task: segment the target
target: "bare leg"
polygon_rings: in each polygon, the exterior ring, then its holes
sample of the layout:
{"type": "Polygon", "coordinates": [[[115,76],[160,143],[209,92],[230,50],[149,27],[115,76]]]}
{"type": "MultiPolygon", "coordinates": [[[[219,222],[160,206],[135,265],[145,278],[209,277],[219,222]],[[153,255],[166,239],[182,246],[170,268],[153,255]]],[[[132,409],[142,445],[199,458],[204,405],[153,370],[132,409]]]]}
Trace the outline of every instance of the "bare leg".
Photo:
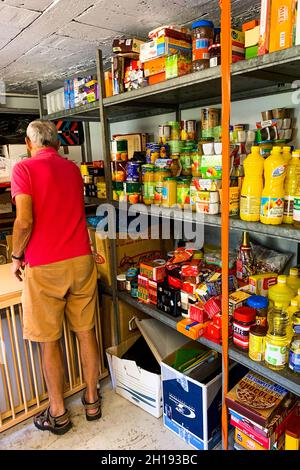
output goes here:
{"type": "MultiPolygon", "coordinates": [[[[98,346],[94,329],[88,331],[82,332],[76,332],[79,341],[80,347],[80,353],[83,371],[83,373],[87,388],[85,398],[88,403],[92,403],[96,402],[98,398],[97,389],[97,385],[99,377],[99,370],[100,370],[98,346]]],[[[99,411],[97,407],[95,410],[89,410],[89,414],[95,414],[99,411]]]]}
{"type": "Polygon", "coordinates": [[[53,417],[61,416],[65,411],[63,394],[64,390],[64,369],[60,341],[54,341],[52,342],[40,343],[41,345],[43,365],[44,375],[48,392],[50,404],[50,412],[53,417]]]}

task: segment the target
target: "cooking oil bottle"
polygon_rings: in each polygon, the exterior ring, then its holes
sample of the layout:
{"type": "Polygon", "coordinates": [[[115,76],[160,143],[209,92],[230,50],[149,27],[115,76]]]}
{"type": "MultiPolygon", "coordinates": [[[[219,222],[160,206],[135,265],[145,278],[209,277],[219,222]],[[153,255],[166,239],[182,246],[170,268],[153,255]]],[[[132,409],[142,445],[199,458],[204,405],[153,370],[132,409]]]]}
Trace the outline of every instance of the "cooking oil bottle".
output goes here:
{"type": "Polygon", "coordinates": [[[300,279],[298,271],[298,268],[291,268],[289,272],[289,276],[287,278],[287,285],[292,289],[295,291],[295,295],[297,295],[298,291],[299,288],[300,290],[300,279]]]}
{"type": "Polygon", "coordinates": [[[281,305],[285,309],[289,307],[291,301],[295,296],[295,291],[287,285],[287,276],[283,275],[279,275],[277,280],[277,284],[271,287],[268,292],[268,296],[270,301],[270,305],[274,305],[276,303],[281,305]]]}
{"type": "Polygon", "coordinates": [[[299,375],[300,375],[300,311],[299,311],[294,314],[294,315],[292,319],[293,326],[293,330],[294,334],[291,343],[289,355],[289,368],[295,373],[299,375]]]}
{"type": "Polygon", "coordinates": [[[290,343],[290,339],[288,335],[288,330],[289,318],[287,313],[283,310],[280,303],[275,303],[273,307],[270,310],[268,316],[268,321],[269,329],[266,337],[265,362],[268,367],[273,370],[282,370],[288,364],[288,348],[290,343]]]}
{"type": "Polygon", "coordinates": [[[264,159],[260,153],[260,148],[253,146],[251,152],[246,158],[244,162],[244,171],[245,175],[242,187],[240,201],[240,218],[245,221],[250,221],[254,222],[260,220],[260,209],[263,186],[263,181],[264,159]]]}
{"type": "Polygon", "coordinates": [[[297,152],[293,152],[292,157],[287,165],[287,169],[284,186],[284,210],[283,223],[289,224],[293,224],[293,218],[294,200],[300,180],[300,154],[297,152]]]}
{"type": "Polygon", "coordinates": [[[290,339],[292,339],[294,333],[293,328],[293,320],[292,320],[295,313],[297,313],[300,309],[297,301],[294,297],[294,299],[292,299],[289,307],[285,310],[288,315],[289,319],[288,332],[287,332],[290,339]]]}
{"type": "Polygon", "coordinates": [[[300,306],[300,289],[299,287],[297,294],[297,295],[293,300],[297,301],[299,308],[300,306]]]}
{"type": "MultiPolygon", "coordinates": [[[[297,188],[295,192],[293,204],[293,223],[296,228],[300,228],[300,177],[298,177],[298,181],[297,188]]],[[[300,150],[296,150],[294,153],[300,155],[300,150]]]]}
{"type": "Polygon", "coordinates": [[[287,165],[289,163],[292,157],[291,148],[290,146],[285,146],[284,148],[283,146],[282,156],[284,159],[287,165]]]}
{"type": "Polygon", "coordinates": [[[270,156],[264,161],[264,168],[265,184],[262,195],[261,204],[260,221],[264,224],[277,225],[281,224],[283,220],[284,198],[284,181],[286,173],[286,162],[282,156],[280,147],[273,147],[273,150],[270,156]]]}

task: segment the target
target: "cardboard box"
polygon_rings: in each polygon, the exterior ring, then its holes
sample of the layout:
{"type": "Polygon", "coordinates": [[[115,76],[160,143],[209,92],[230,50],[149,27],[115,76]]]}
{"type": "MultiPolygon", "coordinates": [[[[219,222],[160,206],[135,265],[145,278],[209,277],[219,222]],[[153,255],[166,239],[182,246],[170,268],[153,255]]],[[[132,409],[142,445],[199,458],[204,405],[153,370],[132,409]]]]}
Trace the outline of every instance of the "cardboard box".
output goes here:
{"type": "Polygon", "coordinates": [[[231,38],[232,42],[236,42],[238,43],[245,44],[245,33],[242,31],[234,29],[231,29],[231,38]]]}
{"type": "MultiPolygon", "coordinates": [[[[221,438],[220,424],[221,418],[221,400],[222,374],[217,371],[215,377],[206,383],[193,378],[173,368],[176,356],[176,351],[164,359],[161,365],[162,373],[163,401],[163,421],[165,426],[184,440],[195,449],[204,450],[211,449],[217,445],[221,438]]],[[[202,349],[205,347],[198,343],[190,342],[183,349],[202,349]]],[[[201,372],[201,365],[198,372],[201,372]]],[[[212,370],[212,374],[215,368],[214,366],[212,370]]]]}
{"type": "Polygon", "coordinates": [[[143,43],[145,42],[136,38],[130,38],[128,39],[114,39],[112,48],[114,53],[140,53],[140,48],[143,43]]]}
{"type": "Polygon", "coordinates": [[[254,275],[249,277],[249,289],[251,294],[259,295],[262,296],[267,297],[269,288],[277,284],[277,280],[278,274],[274,273],[268,273],[266,274],[254,275]]]}
{"type": "Polygon", "coordinates": [[[199,338],[203,335],[205,331],[208,326],[209,322],[204,323],[200,323],[197,321],[187,318],[182,320],[177,323],[177,331],[178,331],[184,335],[194,340],[200,339],[199,338]]]}
{"type": "Polygon", "coordinates": [[[258,45],[254,46],[251,47],[247,48],[246,49],[246,57],[245,55],[246,60],[248,60],[254,58],[258,56],[258,45]]]}
{"type": "Polygon", "coordinates": [[[174,54],[181,52],[191,54],[191,44],[185,41],[180,40],[173,38],[166,37],[162,36],[162,37],[157,38],[152,41],[145,43],[141,45],[140,56],[140,61],[143,63],[161,56],[166,56],[174,54]]]}
{"type": "MultiPolygon", "coordinates": [[[[143,239],[133,240],[129,238],[125,239],[120,238],[120,233],[118,239],[116,240],[117,260],[118,273],[123,273],[130,267],[135,266],[139,266],[140,262],[144,260],[155,259],[161,259],[164,253],[164,244],[162,240],[143,239]]],[[[92,249],[95,259],[98,271],[103,282],[108,285],[111,285],[111,267],[110,252],[109,239],[102,239],[97,232],[95,228],[89,227],[89,232],[92,249]]]]}
{"type": "Polygon", "coordinates": [[[242,31],[245,32],[253,29],[258,26],[259,26],[260,22],[259,20],[252,20],[248,22],[243,24],[242,27],[242,31]]]}
{"type": "MultiPolygon", "coordinates": [[[[229,215],[231,216],[235,216],[239,214],[240,198],[240,188],[238,187],[230,187],[229,190],[229,215]]],[[[221,203],[222,205],[222,189],[219,190],[221,203]]]]}
{"type": "Polygon", "coordinates": [[[261,26],[256,26],[256,27],[252,29],[245,32],[245,48],[248,48],[253,46],[257,46],[259,41],[260,27],[261,26]]]}
{"type": "Polygon", "coordinates": [[[149,85],[154,85],[161,82],[166,81],[166,73],[164,72],[157,74],[149,77],[149,85]]]}
{"type": "Polygon", "coordinates": [[[269,52],[270,36],[270,26],[271,4],[271,0],[261,0],[261,8],[260,29],[258,55],[263,55],[269,52]]]}
{"type": "Polygon", "coordinates": [[[221,179],[222,177],[222,155],[215,155],[209,156],[203,155],[202,157],[201,168],[201,172],[203,177],[209,179],[221,179]]]}
{"type": "Polygon", "coordinates": [[[135,342],[143,335],[158,363],[159,363],[172,352],[186,344],[187,340],[184,336],[158,321],[153,319],[139,321],[135,320],[140,332],[131,338],[115,347],[111,347],[106,351],[113,388],[117,393],[149,413],[158,418],[162,415],[162,390],[161,375],[149,372],[137,366],[136,361],[126,360],[121,358],[135,342]]]}
{"type": "Polygon", "coordinates": [[[292,47],[293,43],[293,33],[295,18],[295,0],[272,0],[271,5],[271,15],[270,36],[270,40],[269,53],[292,47]]]}
{"type": "Polygon", "coordinates": [[[192,71],[192,65],[191,56],[186,54],[175,54],[170,56],[166,57],[166,70],[165,68],[166,76],[166,80],[179,77],[188,74],[192,71]]]}
{"type": "Polygon", "coordinates": [[[166,71],[166,57],[157,57],[157,58],[147,61],[144,66],[144,71],[145,77],[149,77],[158,74],[162,73],[166,71]]]}
{"type": "Polygon", "coordinates": [[[237,291],[235,292],[230,294],[229,297],[229,316],[233,316],[235,310],[245,304],[247,300],[251,295],[245,292],[241,291],[237,291]]]}

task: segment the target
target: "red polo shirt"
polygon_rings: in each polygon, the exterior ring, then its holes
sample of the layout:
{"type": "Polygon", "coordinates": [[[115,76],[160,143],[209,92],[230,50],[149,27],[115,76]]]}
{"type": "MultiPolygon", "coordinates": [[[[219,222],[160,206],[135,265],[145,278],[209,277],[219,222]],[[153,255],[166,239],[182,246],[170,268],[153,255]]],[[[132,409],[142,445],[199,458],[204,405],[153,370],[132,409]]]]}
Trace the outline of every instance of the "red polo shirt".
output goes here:
{"type": "Polygon", "coordinates": [[[83,183],[80,171],[76,165],[60,156],[54,149],[49,147],[41,150],[34,157],[21,161],[14,166],[12,176],[11,189],[13,201],[17,195],[24,194],[32,196],[33,210],[33,231],[25,252],[25,260],[31,266],[44,265],[76,257],[90,254],[91,252],[85,216],[83,193],[83,183]]]}

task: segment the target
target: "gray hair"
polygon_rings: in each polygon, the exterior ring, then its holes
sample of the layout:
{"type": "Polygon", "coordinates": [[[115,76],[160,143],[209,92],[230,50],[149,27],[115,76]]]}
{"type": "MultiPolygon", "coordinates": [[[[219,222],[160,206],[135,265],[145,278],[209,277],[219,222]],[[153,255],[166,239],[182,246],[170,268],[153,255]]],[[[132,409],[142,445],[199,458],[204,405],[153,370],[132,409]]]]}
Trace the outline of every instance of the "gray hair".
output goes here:
{"type": "Polygon", "coordinates": [[[32,144],[37,147],[56,147],[58,139],[58,134],[57,129],[54,123],[50,121],[35,120],[31,122],[27,128],[26,133],[32,144]]]}

